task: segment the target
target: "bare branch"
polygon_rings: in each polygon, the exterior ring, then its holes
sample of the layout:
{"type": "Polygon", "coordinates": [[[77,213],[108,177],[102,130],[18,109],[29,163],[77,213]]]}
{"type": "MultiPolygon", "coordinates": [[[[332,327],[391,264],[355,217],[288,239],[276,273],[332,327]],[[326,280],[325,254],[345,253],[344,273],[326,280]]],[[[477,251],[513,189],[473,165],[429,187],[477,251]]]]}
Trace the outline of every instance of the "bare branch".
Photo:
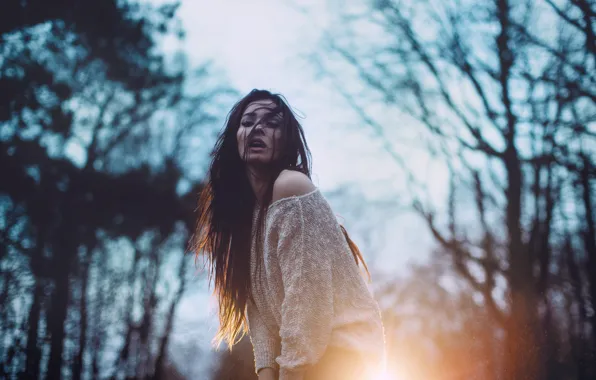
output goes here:
{"type": "Polygon", "coordinates": [[[460,107],[456,105],[448,91],[441,74],[439,70],[433,62],[433,60],[422,44],[417,38],[410,23],[403,15],[400,9],[393,4],[386,6],[391,9],[395,16],[394,22],[400,26],[411,45],[414,52],[416,52],[421,60],[433,76],[439,87],[440,94],[453,113],[459,118],[462,123],[481,146],[485,146],[487,150],[494,152],[495,156],[502,154],[490,144],[482,135],[480,128],[472,124],[468,118],[462,113],[460,107]]]}
{"type": "Polygon", "coordinates": [[[570,17],[560,8],[551,0],[544,0],[557,14],[560,17],[564,20],[571,25],[575,27],[579,30],[583,32],[583,27],[578,21],[573,19],[570,17]]]}
{"type": "Polygon", "coordinates": [[[492,292],[493,288],[489,281],[480,282],[472,275],[466,261],[473,261],[478,263],[484,268],[490,266],[482,260],[471,255],[468,251],[463,248],[462,244],[455,239],[455,237],[450,238],[446,238],[437,228],[434,221],[434,215],[423,210],[420,205],[416,205],[416,209],[424,218],[433,236],[446,251],[453,255],[455,267],[460,275],[468,282],[473,289],[481,293],[491,314],[496,321],[504,327],[506,320],[506,316],[502,310],[498,307],[493,297],[492,292]]]}

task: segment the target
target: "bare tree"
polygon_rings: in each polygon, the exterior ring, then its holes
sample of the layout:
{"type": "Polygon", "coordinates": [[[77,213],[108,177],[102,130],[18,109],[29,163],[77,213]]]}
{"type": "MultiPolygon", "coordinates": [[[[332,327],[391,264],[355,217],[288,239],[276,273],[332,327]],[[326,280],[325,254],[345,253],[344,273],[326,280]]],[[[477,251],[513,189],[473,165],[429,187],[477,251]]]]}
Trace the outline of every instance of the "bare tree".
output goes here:
{"type": "MultiPolygon", "coordinates": [[[[589,238],[594,214],[590,179],[581,187],[579,178],[593,178],[593,160],[596,83],[593,43],[593,5],[583,1],[554,2],[541,0],[518,2],[499,0],[489,2],[467,1],[440,2],[434,1],[411,2],[384,0],[363,4],[340,11],[341,24],[336,24],[324,40],[325,59],[315,55],[315,63],[332,78],[338,67],[349,68],[375,101],[384,103],[410,124],[426,131],[428,148],[442,157],[452,172],[452,185],[467,188],[468,204],[475,204],[477,223],[472,227],[463,225],[460,218],[470,207],[462,206],[451,191],[446,214],[439,215],[421,200],[416,205],[442,249],[451,259],[457,271],[482,298],[494,329],[503,331],[505,335],[502,351],[505,361],[498,371],[507,379],[547,378],[550,368],[560,362],[547,331],[554,331],[558,322],[552,312],[561,305],[551,300],[560,294],[559,260],[564,254],[560,244],[564,239],[563,223],[555,218],[557,210],[567,210],[571,203],[584,205],[585,215],[574,218],[573,234],[580,234],[587,244],[573,255],[575,265],[591,264],[589,238]],[[585,189],[583,201],[574,189],[585,189]],[[504,297],[495,297],[500,289],[505,291],[504,297]]],[[[337,88],[381,138],[387,139],[387,127],[398,127],[367,112],[365,96],[355,96],[344,76],[341,83],[335,81],[337,88]]],[[[392,148],[392,141],[386,140],[387,151],[405,167],[409,163],[392,148]]],[[[581,333],[585,349],[593,352],[596,340],[581,333]]],[[[596,372],[593,364],[584,364],[585,379],[596,372]]],[[[584,305],[596,298],[576,294],[584,305]]],[[[590,286],[594,285],[593,272],[587,271],[590,286]]],[[[592,321],[590,331],[596,330],[592,321]]]]}
{"type": "Polygon", "coordinates": [[[213,64],[206,63],[192,72],[182,55],[166,57],[157,49],[156,40],[160,35],[182,35],[176,14],[177,3],[155,5],[132,2],[92,1],[80,8],[60,1],[24,2],[9,0],[0,16],[0,129],[0,175],[8,180],[0,182],[0,311],[0,360],[1,377],[15,379],[104,378],[108,377],[161,378],[174,373],[167,359],[169,339],[177,306],[186,288],[185,253],[186,240],[192,228],[195,197],[202,185],[194,166],[200,166],[195,142],[212,135],[214,117],[209,110],[232,91],[216,81],[207,81],[213,64]],[[200,82],[200,91],[189,92],[186,86],[191,81],[200,82]],[[105,365],[114,354],[118,358],[113,366],[105,365]]]}

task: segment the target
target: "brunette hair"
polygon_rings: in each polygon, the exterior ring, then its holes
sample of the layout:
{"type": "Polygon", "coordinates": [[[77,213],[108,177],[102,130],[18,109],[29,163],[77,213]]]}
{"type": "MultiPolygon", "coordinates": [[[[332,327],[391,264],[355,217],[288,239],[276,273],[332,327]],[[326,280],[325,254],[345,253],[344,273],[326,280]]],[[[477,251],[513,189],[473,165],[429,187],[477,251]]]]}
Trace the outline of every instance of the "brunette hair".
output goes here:
{"type": "MultiPolygon", "coordinates": [[[[247,303],[252,297],[250,259],[253,236],[262,236],[266,211],[271,202],[274,182],[283,169],[300,171],[311,178],[311,155],[305,140],[303,129],[289,106],[282,96],[268,91],[255,89],[234,105],[227,118],[224,130],[219,136],[211,154],[212,160],[208,175],[208,180],[200,194],[197,211],[197,223],[195,233],[191,239],[191,247],[197,256],[205,254],[208,260],[210,280],[214,280],[214,292],[218,300],[220,325],[214,341],[219,345],[223,340],[231,347],[247,332],[247,326],[245,312],[247,303]],[[268,115],[272,116],[281,115],[282,144],[279,156],[270,165],[271,175],[259,208],[255,231],[252,230],[253,213],[257,202],[246,173],[245,162],[239,153],[236,134],[244,111],[249,104],[261,100],[270,100],[276,105],[268,115]]],[[[368,274],[368,269],[358,248],[349,237],[346,230],[340,226],[357,263],[362,264],[368,274]]],[[[256,253],[260,254],[262,246],[261,238],[256,238],[256,253]]]]}

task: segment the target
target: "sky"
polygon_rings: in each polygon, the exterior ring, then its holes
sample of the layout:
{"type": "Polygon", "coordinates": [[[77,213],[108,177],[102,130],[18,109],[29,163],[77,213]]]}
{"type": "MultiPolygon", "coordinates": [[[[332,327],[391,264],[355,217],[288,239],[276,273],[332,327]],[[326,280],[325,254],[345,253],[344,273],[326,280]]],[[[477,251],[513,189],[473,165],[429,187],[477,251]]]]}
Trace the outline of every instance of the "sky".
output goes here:
{"type": "MultiPolygon", "coordinates": [[[[185,0],[178,11],[187,36],[179,47],[187,54],[192,64],[200,65],[205,59],[212,59],[217,68],[240,93],[244,94],[254,88],[262,88],[283,94],[294,109],[303,117],[302,122],[313,157],[313,182],[321,189],[344,224],[362,250],[373,271],[389,274],[406,274],[408,261],[423,261],[433,245],[422,221],[412,213],[400,209],[400,195],[406,181],[398,166],[383,149],[380,142],[326,81],[316,77],[313,66],[306,57],[318,48],[322,31],[332,22],[326,1],[309,1],[296,5],[297,1],[273,0],[227,0],[211,1],[185,0]],[[334,190],[344,188],[348,195],[333,197],[334,190]]],[[[178,338],[195,340],[206,347],[215,332],[215,303],[206,290],[203,275],[197,274],[197,290],[189,293],[180,306],[178,338]],[[205,332],[205,322],[212,328],[205,332]]],[[[422,156],[413,156],[408,158],[437,183],[444,183],[445,172],[422,156]]]]}

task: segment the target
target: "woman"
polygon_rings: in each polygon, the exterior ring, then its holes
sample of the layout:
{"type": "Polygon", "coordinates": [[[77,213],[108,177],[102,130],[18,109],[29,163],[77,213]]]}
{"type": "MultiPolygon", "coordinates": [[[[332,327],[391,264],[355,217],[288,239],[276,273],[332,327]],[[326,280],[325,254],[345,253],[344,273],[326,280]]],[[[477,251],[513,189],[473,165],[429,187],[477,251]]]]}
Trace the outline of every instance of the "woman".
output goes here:
{"type": "Polygon", "coordinates": [[[254,351],[256,371],[260,380],[369,379],[369,371],[375,371],[383,364],[384,352],[383,330],[378,306],[369,292],[357,264],[366,266],[358,249],[338,223],[327,201],[310,180],[310,155],[302,128],[289,107],[280,96],[261,90],[253,90],[233,107],[228,117],[225,129],[216,143],[207,183],[199,200],[197,232],[192,240],[196,253],[207,253],[219,306],[220,327],[216,337],[217,342],[226,341],[231,347],[248,330],[254,351]]]}

